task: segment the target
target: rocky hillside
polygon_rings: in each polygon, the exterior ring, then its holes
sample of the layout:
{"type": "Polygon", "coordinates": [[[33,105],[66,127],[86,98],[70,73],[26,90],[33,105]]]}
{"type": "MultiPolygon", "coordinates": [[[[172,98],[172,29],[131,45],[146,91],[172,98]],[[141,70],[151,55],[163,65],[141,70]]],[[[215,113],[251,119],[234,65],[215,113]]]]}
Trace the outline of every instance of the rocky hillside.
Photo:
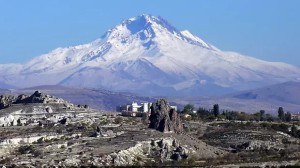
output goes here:
{"type": "Polygon", "coordinates": [[[22,94],[18,96],[8,95],[1,95],[0,98],[0,110],[3,109],[7,108],[13,105],[33,104],[37,103],[38,104],[61,104],[70,105],[70,103],[62,99],[58,98],[48,95],[44,94],[39,91],[35,91],[32,95],[28,96],[29,95],[22,94]]]}
{"type": "Polygon", "coordinates": [[[156,98],[137,96],[134,94],[123,92],[114,92],[106,90],[100,89],[87,89],[81,88],[67,87],[55,85],[47,85],[45,86],[41,86],[23,89],[9,90],[0,90],[0,94],[5,95],[14,95],[15,97],[21,94],[31,94],[35,91],[38,90],[44,93],[55,96],[76,104],[86,104],[93,108],[98,109],[115,111],[117,106],[134,102],[155,102],[156,98]]]}

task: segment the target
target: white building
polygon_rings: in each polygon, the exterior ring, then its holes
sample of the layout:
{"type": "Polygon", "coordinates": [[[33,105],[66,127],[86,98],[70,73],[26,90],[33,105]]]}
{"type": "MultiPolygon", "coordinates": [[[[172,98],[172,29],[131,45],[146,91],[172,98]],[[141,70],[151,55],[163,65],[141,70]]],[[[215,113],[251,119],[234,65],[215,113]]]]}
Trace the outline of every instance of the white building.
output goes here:
{"type": "MultiPolygon", "coordinates": [[[[139,104],[137,102],[133,102],[130,104],[125,105],[117,106],[116,111],[119,112],[142,112],[146,113],[151,112],[151,109],[152,103],[146,102],[139,104]]],[[[175,110],[176,112],[177,110],[177,106],[171,106],[171,108],[175,110]]]]}
{"type": "Polygon", "coordinates": [[[145,102],[145,103],[138,104],[137,102],[134,102],[131,104],[119,106],[117,106],[117,111],[120,112],[125,112],[123,111],[130,112],[150,112],[150,108],[152,104],[152,103],[145,102]]]}
{"type": "Polygon", "coordinates": [[[130,110],[128,111],[137,112],[138,112],[141,107],[142,107],[142,105],[138,105],[138,103],[137,102],[133,102],[130,107],[130,110]]]}

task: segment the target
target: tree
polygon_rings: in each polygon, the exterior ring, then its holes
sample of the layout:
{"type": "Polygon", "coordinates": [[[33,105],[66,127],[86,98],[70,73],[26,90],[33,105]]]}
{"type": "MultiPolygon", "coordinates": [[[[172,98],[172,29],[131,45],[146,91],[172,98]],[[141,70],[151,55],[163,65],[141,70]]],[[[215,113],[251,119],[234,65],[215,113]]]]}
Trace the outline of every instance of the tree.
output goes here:
{"type": "Polygon", "coordinates": [[[290,122],[292,119],[291,113],[289,112],[288,111],[285,115],[285,120],[286,122],[290,122]]]}
{"type": "Polygon", "coordinates": [[[206,108],[199,107],[199,109],[197,111],[197,116],[200,118],[205,120],[206,119],[211,115],[210,111],[205,109],[206,108]]]}
{"type": "Polygon", "coordinates": [[[261,113],[259,111],[258,113],[254,113],[252,116],[252,118],[256,121],[260,121],[261,119],[261,113]]]}
{"type": "Polygon", "coordinates": [[[260,110],[260,121],[264,121],[265,119],[265,111],[264,110],[260,110]]]}
{"type": "Polygon", "coordinates": [[[278,112],[278,118],[283,121],[284,121],[285,116],[284,113],[283,107],[279,107],[278,112]]]}
{"type": "Polygon", "coordinates": [[[274,121],[274,117],[270,114],[266,114],[266,120],[270,122],[274,121]]]}
{"type": "Polygon", "coordinates": [[[250,119],[249,115],[244,112],[240,112],[239,114],[238,112],[237,119],[237,120],[246,121],[248,121],[250,119]]]}
{"type": "Polygon", "coordinates": [[[294,137],[299,138],[300,138],[300,131],[294,124],[291,129],[291,133],[294,137]]]}
{"type": "Polygon", "coordinates": [[[194,108],[195,107],[191,104],[188,104],[184,106],[183,113],[190,114],[193,112],[194,108]]]}
{"type": "Polygon", "coordinates": [[[213,109],[213,113],[215,117],[219,116],[219,105],[218,104],[214,104],[213,109]]]}
{"type": "Polygon", "coordinates": [[[297,135],[296,136],[297,132],[297,128],[293,123],[293,126],[291,128],[291,134],[296,137],[297,135]]]}

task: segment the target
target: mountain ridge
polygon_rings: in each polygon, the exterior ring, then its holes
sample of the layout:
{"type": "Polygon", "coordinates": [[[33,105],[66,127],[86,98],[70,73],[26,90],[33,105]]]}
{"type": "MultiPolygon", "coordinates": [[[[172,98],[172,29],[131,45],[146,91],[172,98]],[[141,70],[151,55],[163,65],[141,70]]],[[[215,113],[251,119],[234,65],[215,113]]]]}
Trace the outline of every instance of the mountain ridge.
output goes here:
{"type": "Polygon", "coordinates": [[[300,80],[300,69],[289,64],[273,62],[269,62],[231,52],[224,52],[205,42],[200,38],[187,31],[180,31],[163,19],[159,17],[148,15],[142,15],[124,21],[120,24],[106,32],[102,37],[90,43],[64,48],[58,48],[48,53],[35,58],[24,64],[0,65],[1,82],[19,87],[30,87],[40,85],[53,85],[60,84],[68,86],[76,86],[94,88],[100,88],[117,91],[127,91],[143,95],[156,96],[161,95],[165,96],[180,95],[196,95],[200,94],[207,95],[221,94],[210,90],[220,90],[224,93],[228,93],[237,90],[251,89],[277,83],[288,81],[295,81],[300,80]]]}
{"type": "Polygon", "coordinates": [[[242,91],[226,95],[219,96],[215,97],[200,97],[178,98],[170,98],[171,100],[180,104],[188,104],[186,103],[194,104],[196,108],[199,106],[204,108],[211,109],[214,104],[219,104],[221,110],[226,110],[241,111],[249,113],[253,113],[258,112],[261,110],[265,110],[266,112],[271,114],[276,115],[279,107],[283,107],[286,112],[290,112],[295,113],[299,112],[300,106],[300,93],[299,95],[300,82],[289,81],[283,83],[267,86],[261,88],[250,90],[242,91]]]}

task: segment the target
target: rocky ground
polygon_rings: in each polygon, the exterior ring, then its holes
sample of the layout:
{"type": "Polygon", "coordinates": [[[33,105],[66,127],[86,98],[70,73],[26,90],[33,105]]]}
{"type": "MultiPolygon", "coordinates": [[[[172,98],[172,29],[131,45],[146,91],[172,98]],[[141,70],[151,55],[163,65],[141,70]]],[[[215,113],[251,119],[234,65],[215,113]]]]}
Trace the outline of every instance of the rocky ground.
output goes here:
{"type": "Polygon", "coordinates": [[[24,95],[17,97],[2,96],[2,108],[0,111],[1,122],[0,135],[0,165],[5,165],[6,167],[21,166],[45,167],[54,166],[60,167],[81,166],[115,166],[138,165],[154,165],[164,163],[180,162],[189,158],[195,157],[204,159],[211,158],[217,158],[227,153],[227,152],[215,147],[208,145],[204,142],[184,133],[180,117],[177,112],[172,110],[166,102],[160,105],[164,110],[156,111],[156,116],[152,115],[152,119],[159,121],[163,119],[164,125],[154,124],[167,129],[157,130],[148,128],[151,121],[145,118],[122,117],[119,113],[95,110],[83,105],[74,105],[61,99],[35,92],[33,95],[29,96],[24,95]]]}
{"type": "Polygon", "coordinates": [[[217,167],[237,167],[241,166],[252,167],[260,167],[275,166],[275,167],[299,164],[300,152],[300,139],[290,135],[288,130],[293,125],[298,123],[256,122],[230,122],[225,121],[221,122],[216,122],[206,123],[206,131],[202,130],[201,133],[193,132],[194,136],[212,146],[221,148],[230,153],[216,160],[211,160],[208,164],[220,165],[217,167]],[[286,132],[282,132],[283,128],[287,128],[286,132]]]}
{"type": "Polygon", "coordinates": [[[298,164],[297,158],[300,158],[300,141],[283,132],[272,130],[273,126],[266,126],[262,123],[233,123],[225,121],[220,122],[216,121],[209,123],[182,120],[182,116],[172,109],[164,99],[153,104],[150,116],[136,117],[123,117],[118,113],[92,109],[85,105],[75,105],[62,99],[36,92],[29,96],[24,95],[16,97],[6,96],[1,96],[0,126],[0,166],[13,167],[76,167],[83,166],[87,167],[120,166],[130,166],[134,165],[143,166],[217,166],[221,167],[244,166],[258,166],[260,162],[264,165],[293,165],[298,164]]]}

